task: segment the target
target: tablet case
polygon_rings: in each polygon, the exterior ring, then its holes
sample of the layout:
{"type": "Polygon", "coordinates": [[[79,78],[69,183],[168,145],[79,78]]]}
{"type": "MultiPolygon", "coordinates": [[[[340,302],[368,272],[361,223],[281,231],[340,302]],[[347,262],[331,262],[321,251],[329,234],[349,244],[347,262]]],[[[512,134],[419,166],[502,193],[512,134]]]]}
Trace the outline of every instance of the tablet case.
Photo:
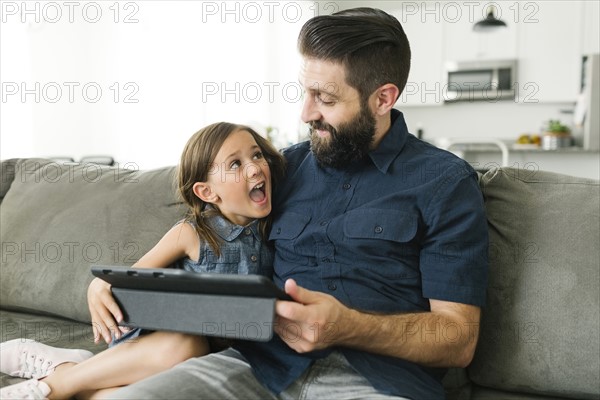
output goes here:
{"type": "Polygon", "coordinates": [[[290,300],[288,296],[265,277],[256,275],[235,275],[201,274],[175,269],[158,269],[105,266],[92,266],[92,274],[112,284],[111,290],[124,315],[123,326],[136,327],[154,330],[163,330],[247,340],[266,341],[272,339],[275,314],[275,303],[278,298],[290,300]]]}

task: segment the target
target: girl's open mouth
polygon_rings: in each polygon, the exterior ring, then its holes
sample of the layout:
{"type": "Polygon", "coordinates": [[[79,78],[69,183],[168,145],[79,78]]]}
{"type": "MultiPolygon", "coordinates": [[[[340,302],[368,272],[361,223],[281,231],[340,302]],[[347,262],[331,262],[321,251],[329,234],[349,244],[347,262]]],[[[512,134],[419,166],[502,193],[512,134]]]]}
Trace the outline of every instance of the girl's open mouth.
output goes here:
{"type": "Polygon", "coordinates": [[[250,196],[251,200],[258,203],[264,201],[265,197],[266,197],[265,190],[265,182],[262,182],[258,184],[250,191],[250,196]]]}

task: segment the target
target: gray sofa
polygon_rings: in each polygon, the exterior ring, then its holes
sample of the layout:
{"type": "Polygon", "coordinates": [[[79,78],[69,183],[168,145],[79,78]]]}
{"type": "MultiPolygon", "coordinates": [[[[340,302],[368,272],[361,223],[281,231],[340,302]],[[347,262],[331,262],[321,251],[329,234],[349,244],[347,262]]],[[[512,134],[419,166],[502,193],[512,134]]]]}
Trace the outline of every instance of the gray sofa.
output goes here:
{"type": "MultiPolygon", "coordinates": [[[[600,316],[599,265],[600,189],[599,182],[539,171],[510,169],[493,169],[482,175],[481,184],[488,215],[490,238],[490,276],[487,306],[484,311],[480,339],[474,361],[467,369],[452,369],[444,381],[449,399],[598,399],[600,395],[600,316]]],[[[87,287],[92,277],[88,270],[91,264],[130,265],[155,244],[162,235],[185,212],[174,193],[174,167],[145,171],[85,164],[64,164],[42,159],[12,159],[1,163],[0,212],[2,256],[0,271],[0,305],[1,341],[22,337],[32,338],[52,345],[101,351],[106,346],[93,344],[86,299],[87,287]]],[[[1,377],[1,386],[19,381],[5,375],[1,377]]],[[[441,333],[451,337],[462,332],[443,328],[441,333]]]]}

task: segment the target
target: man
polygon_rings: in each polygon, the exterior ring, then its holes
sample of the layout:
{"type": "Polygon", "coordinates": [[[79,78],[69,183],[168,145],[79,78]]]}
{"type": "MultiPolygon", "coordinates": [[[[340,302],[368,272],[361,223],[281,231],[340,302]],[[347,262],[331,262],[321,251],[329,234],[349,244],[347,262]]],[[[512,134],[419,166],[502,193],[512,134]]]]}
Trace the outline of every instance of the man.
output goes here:
{"type": "MultiPolygon", "coordinates": [[[[407,82],[411,51],[402,27],[395,18],[379,10],[360,8],[310,19],[301,30],[298,43],[303,61],[299,79],[306,92],[301,118],[311,127],[311,141],[290,147],[284,153],[288,161],[287,179],[276,192],[271,235],[276,250],[274,279],[296,302],[277,301],[276,337],[269,343],[240,342],[232,349],[187,361],[172,369],[114,393],[117,398],[395,398],[428,399],[444,397],[441,381],[446,367],[469,365],[474,352],[487,278],[487,226],[475,173],[466,163],[409,135],[402,114],[392,108],[407,82]]],[[[108,290],[90,289],[92,315],[101,315],[100,327],[110,326],[118,312],[108,290]]]]}

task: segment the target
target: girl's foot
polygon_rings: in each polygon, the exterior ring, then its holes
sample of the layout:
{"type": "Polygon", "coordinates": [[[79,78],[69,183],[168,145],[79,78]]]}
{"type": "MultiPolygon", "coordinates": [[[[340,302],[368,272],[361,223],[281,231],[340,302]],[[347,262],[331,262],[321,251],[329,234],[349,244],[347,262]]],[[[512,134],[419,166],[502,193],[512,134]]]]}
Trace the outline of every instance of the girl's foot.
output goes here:
{"type": "Polygon", "coordinates": [[[93,353],[85,350],[75,349],[67,349],[57,348],[40,343],[30,339],[15,339],[0,344],[0,371],[14,377],[40,379],[52,373],[58,365],[68,362],[79,363],[93,356],[93,353]]]}

